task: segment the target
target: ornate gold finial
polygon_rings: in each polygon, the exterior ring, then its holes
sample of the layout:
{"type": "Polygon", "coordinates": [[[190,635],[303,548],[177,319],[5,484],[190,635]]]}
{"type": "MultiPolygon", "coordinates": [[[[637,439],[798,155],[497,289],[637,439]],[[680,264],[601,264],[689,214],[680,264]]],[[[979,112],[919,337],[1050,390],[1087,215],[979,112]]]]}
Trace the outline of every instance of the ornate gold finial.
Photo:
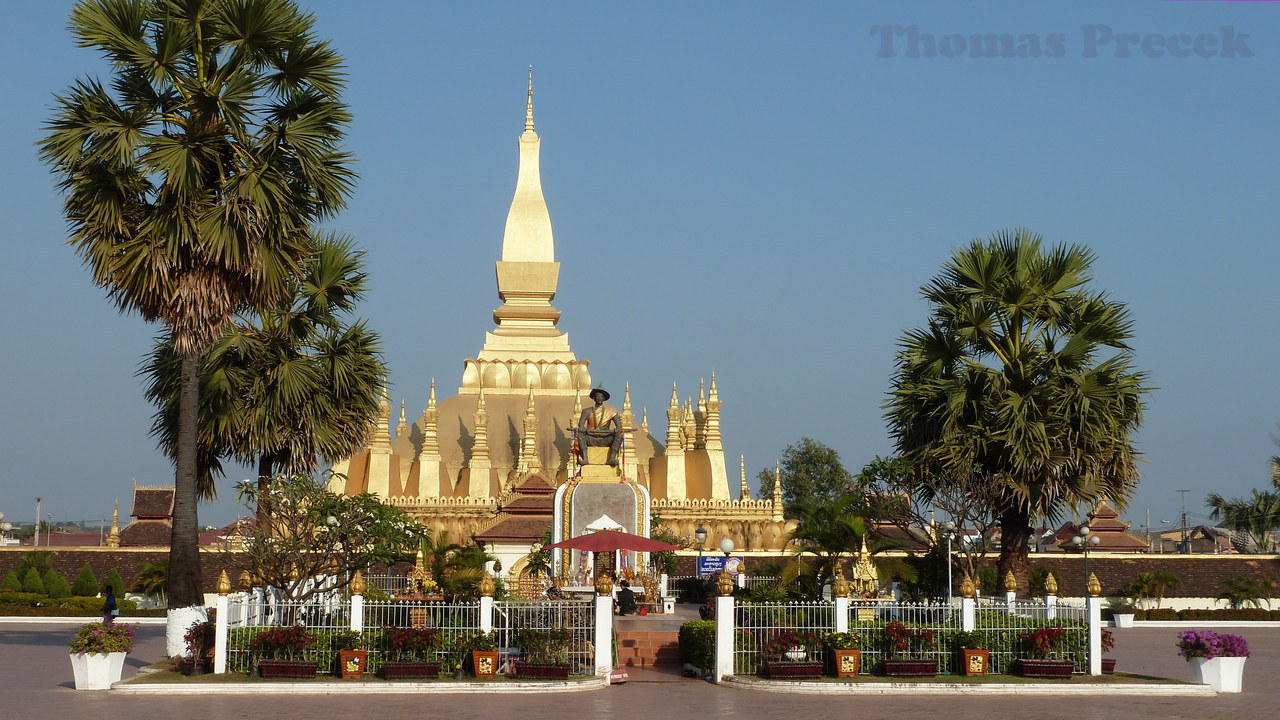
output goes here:
{"type": "Polygon", "coordinates": [[[1098,597],[1101,593],[1101,586],[1096,574],[1090,572],[1086,587],[1087,594],[1091,597],[1098,597]]]}
{"type": "Polygon", "coordinates": [[[837,560],[835,571],[835,578],[832,587],[832,592],[835,597],[848,597],[850,590],[849,585],[844,576],[842,567],[837,560]]]}
{"type": "Polygon", "coordinates": [[[250,574],[248,570],[242,570],[238,576],[237,581],[241,590],[246,592],[252,589],[254,584],[252,575],[250,574]]]}
{"type": "Polygon", "coordinates": [[[216,584],[216,590],[219,596],[227,596],[231,591],[231,583],[225,568],[220,574],[216,584]]]}
{"type": "Polygon", "coordinates": [[[478,588],[481,596],[487,597],[491,597],[494,595],[496,588],[492,576],[486,572],[482,573],[482,577],[478,588]]]}
{"type": "Polygon", "coordinates": [[[1045,596],[1053,596],[1057,595],[1059,588],[1054,574],[1050,572],[1047,577],[1044,584],[1045,596]]]}
{"type": "Polygon", "coordinates": [[[106,547],[111,548],[119,548],[118,504],[118,500],[116,500],[114,506],[112,523],[106,541],[106,547]]]}
{"type": "Polygon", "coordinates": [[[606,573],[601,573],[595,578],[594,587],[598,596],[605,596],[610,595],[613,587],[613,579],[606,573]]]}
{"type": "Polygon", "coordinates": [[[436,397],[435,380],[433,377],[430,382],[430,386],[428,402],[428,409],[434,409],[436,405],[436,397]]]}
{"type": "Polygon", "coordinates": [[[718,596],[723,597],[728,597],[733,595],[735,588],[735,582],[726,569],[722,569],[717,575],[716,586],[718,596]]]}
{"type": "Polygon", "coordinates": [[[960,593],[963,598],[974,598],[976,594],[976,587],[971,575],[965,574],[960,586],[960,593]]]}
{"type": "Polygon", "coordinates": [[[534,132],[533,99],[533,73],[531,64],[529,68],[528,85],[528,91],[526,113],[525,131],[530,132],[534,132]]]}
{"type": "Polygon", "coordinates": [[[1017,588],[1017,583],[1011,569],[1009,570],[1004,577],[1003,585],[1006,592],[1016,592],[1017,588]]]}
{"type": "Polygon", "coordinates": [[[740,457],[740,500],[748,500],[752,498],[745,471],[745,456],[743,453],[740,457]]]}
{"type": "Polygon", "coordinates": [[[352,595],[364,595],[367,589],[366,583],[360,570],[356,570],[349,584],[349,588],[352,595]]]}

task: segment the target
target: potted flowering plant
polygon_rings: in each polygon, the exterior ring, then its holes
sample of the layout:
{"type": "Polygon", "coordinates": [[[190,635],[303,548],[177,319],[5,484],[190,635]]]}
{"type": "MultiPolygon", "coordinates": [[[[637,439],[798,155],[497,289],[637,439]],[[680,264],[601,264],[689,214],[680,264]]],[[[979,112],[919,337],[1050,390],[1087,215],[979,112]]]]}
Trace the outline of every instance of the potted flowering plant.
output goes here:
{"type": "Polygon", "coordinates": [[[544,630],[522,629],[516,632],[514,641],[521,650],[521,658],[514,663],[517,676],[524,678],[551,679],[567,679],[571,668],[569,661],[568,648],[570,638],[569,631],[563,627],[544,630]]]}
{"type": "Polygon", "coordinates": [[[187,653],[182,663],[184,672],[189,675],[199,675],[210,671],[215,650],[216,630],[216,623],[211,615],[208,620],[194,622],[187,630],[184,637],[187,653]]]}
{"type": "MultiPolygon", "coordinates": [[[[1115,644],[1114,633],[1110,630],[1103,628],[1101,631],[1101,649],[1104,654],[1114,650],[1115,644]]],[[[1102,672],[1105,674],[1113,674],[1115,669],[1115,659],[1104,657],[1101,662],[1102,666],[1102,672]]]]}
{"type": "Polygon", "coordinates": [[[1179,655],[1185,658],[1192,667],[1192,682],[1211,685],[1215,691],[1236,693],[1241,692],[1243,667],[1250,653],[1245,639],[1240,636],[1209,631],[1191,630],[1179,633],[1178,640],[1179,655]]]}
{"type": "Polygon", "coordinates": [[[94,622],[82,626],[71,640],[69,657],[72,665],[76,689],[109,689],[111,685],[121,679],[125,655],[133,650],[136,626],[119,623],[106,624],[101,622],[94,622]]]}
{"type": "Polygon", "coordinates": [[[469,657],[475,677],[492,679],[496,676],[498,664],[498,647],[497,640],[491,632],[476,631],[471,633],[460,634],[456,640],[456,647],[460,654],[465,658],[469,657]]]}
{"type": "Polygon", "coordinates": [[[861,634],[854,632],[831,632],[823,636],[823,642],[829,650],[835,677],[855,677],[859,674],[861,649],[863,641],[861,634]]]}
{"type": "Polygon", "coordinates": [[[983,676],[988,674],[990,652],[986,645],[987,641],[985,635],[978,631],[962,631],[952,633],[951,640],[952,647],[960,649],[961,658],[961,668],[964,676],[983,676]]]}
{"type": "Polygon", "coordinates": [[[799,630],[781,630],[772,632],[764,637],[759,647],[760,653],[765,659],[761,669],[764,676],[772,678],[807,678],[822,676],[823,662],[809,660],[809,651],[822,648],[822,640],[817,634],[799,630]]]}
{"type": "Polygon", "coordinates": [[[1061,625],[1041,627],[1031,632],[1020,635],[1028,656],[1019,661],[1021,672],[1024,677],[1064,679],[1069,678],[1075,665],[1071,660],[1062,658],[1062,645],[1067,635],[1066,629],[1061,625]]]}
{"type": "Polygon", "coordinates": [[[441,667],[437,654],[441,641],[438,629],[423,627],[389,627],[383,628],[382,639],[384,650],[383,675],[389,679],[438,677],[441,667]]]}
{"type": "Polygon", "coordinates": [[[330,638],[331,648],[337,662],[339,678],[348,679],[361,679],[368,668],[368,651],[364,644],[364,637],[360,632],[349,630],[333,632],[330,638]]]}
{"type": "Polygon", "coordinates": [[[259,632],[250,643],[250,650],[259,657],[258,670],[262,678],[299,678],[314,677],[317,670],[317,660],[304,658],[314,649],[315,636],[303,626],[290,626],[288,627],[275,627],[259,632]]]}
{"type": "Polygon", "coordinates": [[[937,674],[937,662],[936,658],[922,656],[933,650],[936,643],[935,632],[928,629],[907,627],[903,622],[893,621],[886,623],[884,630],[884,646],[887,657],[884,661],[884,670],[886,675],[896,677],[931,677],[937,674]]]}

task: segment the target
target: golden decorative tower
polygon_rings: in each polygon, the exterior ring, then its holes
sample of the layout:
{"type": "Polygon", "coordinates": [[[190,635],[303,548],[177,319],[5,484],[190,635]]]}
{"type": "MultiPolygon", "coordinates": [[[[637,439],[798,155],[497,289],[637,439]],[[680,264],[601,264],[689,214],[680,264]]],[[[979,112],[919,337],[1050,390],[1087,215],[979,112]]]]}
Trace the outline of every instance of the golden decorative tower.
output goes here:
{"type": "Polygon", "coordinates": [[[488,435],[488,415],[486,411],[484,390],[482,387],[478,393],[476,409],[473,417],[474,423],[474,442],[471,450],[469,496],[473,498],[484,498],[489,496],[490,474],[491,465],[489,456],[488,435]]]}
{"type": "Polygon", "coordinates": [[[105,546],[109,548],[119,548],[120,544],[119,531],[118,500],[116,500],[114,505],[112,522],[108,536],[106,540],[105,546]]]}

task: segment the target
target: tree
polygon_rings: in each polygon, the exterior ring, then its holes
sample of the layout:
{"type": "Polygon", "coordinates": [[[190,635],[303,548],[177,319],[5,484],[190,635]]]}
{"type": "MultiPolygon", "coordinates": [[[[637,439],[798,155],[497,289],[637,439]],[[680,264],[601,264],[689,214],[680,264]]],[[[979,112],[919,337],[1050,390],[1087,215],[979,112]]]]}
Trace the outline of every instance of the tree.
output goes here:
{"type": "Polygon", "coordinates": [[[86,596],[91,597],[97,595],[99,590],[99,584],[90,564],[86,562],[82,567],[78,573],[72,584],[71,589],[72,594],[76,596],[86,596]]]}
{"type": "Polygon", "coordinates": [[[1156,570],[1139,573],[1126,589],[1127,593],[1137,599],[1153,601],[1156,608],[1159,608],[1165,594],[1177,588],[1181,581],[1173,572],[1166,570],[1156,570]]]}
{"type": "Polygon", "coordinates": [[[990,510],[1000,524],[1000,576],[1011,571],[1025,589],[1033,520],[1056,522],[1064,509],[1108,500],[1122,508],[1137,484],[1136,451],[1129,439],[1142,417],[1145,374],[1134,370],[1128,342],[1133,327],[1126,307],[1089,288],[1094,253],[1080,246],[1043,247],[1041,236],[1019,230],[999,233],[957,250],[922,293],[931,306],[927,327],[906,333],[900,341],[886,415],[898,451],[918,478],[917,486],[927,493],[976,485],[986,489],[990,510]]]}
{"type": "Polygon", "coordinates": [[[108,573],[106,578],[103,583],[101,590],[103,595],[113,592],[117,594],[123,594],[126,587],[124,582],[117,569],[113,568],[108,573]]]}
{"type": "Polygon", "coordinates": [[[860,553],[865,541],[870,554],[874,556],[886,550],[900,548],[903,544],[891,538],[873,538],[868,528],[868,521],[875,521],[869,515],[863,497],[850,493],[845,493],[829,500],[804,499],[796,504],[797,524],[787,538],[793,549],[793,558],[783,570],[782,581],[784,585],[804,576],[813,576],[810,591],[806,593],[816,600],[823,587],[834,578],[836,567],[844,557],[854,556],[860,553]]]}
{"type": "MultiPolygon", "coordinates": [[[[313,239],[304,277],[292,284],[289,296],[274,305],[239,318],[202,359],[199,434],[201,457],[201,482],[212,495],[212,476],[221,474],[220,457],[230,456],[257,467],[261,494],[273,473],[304,474],[316,471],[320,459],[330,462],[349,455],[364,443],[379,411],[380,391],[387,373],[380,354],[379,337],[361,322],[349,323],[346,318],[368,286],[361,252],[355,251],[349,238],[327,235],[313,239]]],[[[170,337],[159,342],[141,373],[148,381],[147,397],[159,406],[152,429],[166,448],[175,446],[181,360],[170,337]]],[[[269,528],[269,516],[259,511],[259,526],[269,528]]]]}
{"type": "Polygon", "coordinates": [[[46,594],[46,587],[38,570],[34,567],[27,570],[24,576],[22,586],[23,592],[43,595],[46,594]]]}
{"type": "Polygon", "coordinates": [[[1250,497],[1227,499],[1215,492],[1207,496],[1206,503],[1211,509],[1210,518],[1221,521],[1223,526],[1245,534],[1249,551],[1260,553],[1273,551],[1275,545],[1270,533],[1280,527],[1280,457],[1271,457],[1271,489],[1262,491],[1252,489],[1250,497]]]}
{"type": "Polygon", "coordinates": [[[1268,604],[1274,593],[1276,582],[1272,579],[1268,579],[1258,582],[1244,578],[1235,578],[1221,581],[1225,588],[1218,598],[1227,601],[1230,607],[1234,609],[1241,609],[1247,606],[1251,606],[1255,608],[1263,608],[1264,602],[1268,604]]]}
{"type": "Polygon", "coordinates": [[[169,558],[155,561],[143,563],[134,579],[130,589],[136,592],[140,592],[158,598],[160,607],[167,607],[167,593],[170,570],[170,563],[169,558]]]}
{"type": "Polygon", "coordinates": [[[247,506],[265,507],[271,515],[271,531],[256,526],[237,558],[238,567],[280,592],[286,599],[301,601],[319,592],[347,587],[355,570],[366,571],[375,564],[390,564],[413,554],[427,534],[426,529],[399,508],[382,502],[378,496],[368,493],[350,497],[333,493],[310,477],[277,475],[267,486],[265,494],[260,494],[257,481],[243,481],[237,488],[240,500],[247,506]]]}
{"type": "MultiPolygon", "coordinates": [[[[836,451],[822,443],[803,436],[798,443],[790,445],[783,451],[779,472],[781,479],[785,517],[795,519],[799,517],[799,505],[805,502],[828,502],[855,490],[854,478],[843,466],[836,451]]],[[[775,472],[765,469],[758,474],[760,485],[760,496],[766,498],[772,495],[775,478],[775,472]]]]}
{"type": "Polygon", "coordinates": [[[313,37],[314,18],[287,0],[81,0],[71,11],[69,26],[78,46],[98,51],[110,63],[113,79],[109,86],[87,79],[76,82],[57,102],[39,151],[58,177],[73,248],[89,268],[92,279],[120,309],[166,326],[181,360],[170,579],[171,612],[168,649],[178,650],[183,621],[203,613],[197,504],[197,424],[200,358],[239,312],[287,297],[290,282],[300,273],[312,225],[342,208],[353,178],[340,144],[350,115],[338,98],[342,78],[341,59],[328,44],[313,37]]]}
{"type": "Polygon", "coordinates": [[[11,571],[4,576],[3,582],[0,582],[0,591],[8,590],[18,592],[22,591],[23,584],[19,579],[16,571],[11,571]]]}

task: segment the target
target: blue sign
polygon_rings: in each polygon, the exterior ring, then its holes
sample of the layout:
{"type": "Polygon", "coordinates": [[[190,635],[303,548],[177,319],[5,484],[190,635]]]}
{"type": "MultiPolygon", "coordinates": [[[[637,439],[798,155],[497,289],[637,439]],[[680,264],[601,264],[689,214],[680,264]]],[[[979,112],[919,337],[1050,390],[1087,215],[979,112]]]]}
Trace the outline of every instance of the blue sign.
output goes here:
{"type": "MultiPolygon", "coordinates": [[[[709,555],[697,557],[696,569],[698,575],[708,575],[717,573],[726,568],[726,558],[722,555],[709,555]]],[[[736,575],[740,573],[743,562],[742,556],[730,556],[727,560],[727,567],[729,574],[736,575]]]]}

